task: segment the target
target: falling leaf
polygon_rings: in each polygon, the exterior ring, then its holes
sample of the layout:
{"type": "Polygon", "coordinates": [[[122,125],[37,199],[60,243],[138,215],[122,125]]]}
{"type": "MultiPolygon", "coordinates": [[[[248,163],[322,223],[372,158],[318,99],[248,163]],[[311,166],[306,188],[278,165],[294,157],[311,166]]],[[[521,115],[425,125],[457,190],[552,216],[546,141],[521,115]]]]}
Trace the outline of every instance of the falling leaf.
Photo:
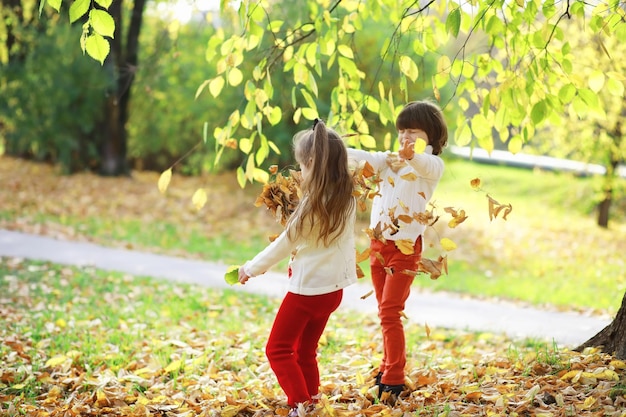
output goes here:
{"type": "Polygon", "coordinates": [[[419,261],[418,266],[418,272],[423,272],[429,274],[431,279],[434,280],[438,279],[444,271],[447,275],[447,258],[440,256],[438,260],[436,261],[427,258],[423,258],[419,261]]]}
{"type": "Polygon", "coordinates": [[[364,251],[360,252],[359,252],[357,248],[356,252],[356,262],[357,264],[369,259],[371,250],[368,246],[364,251]]]}
{"type": "Polygon", "coordinates": [[[361,267],[357,264],[356,267],[357,278],[360,279],[365,277],[365,275],[361,267]]]}
{"type": "Polygon", "coordinates": [[[393,187],[395,186],[395,182],[393,178],[394,177],[389,176],[387,179],[388,181],[391,185],[393,187]]]}
{"type": "Polygon", "coordinates": [[[401,175],[401,178],[407,181],[413,181],[417,180],[418,177],[417,176],[414,172],[410,172],[403,175],[401,175]]]}
{"type": "Polygon", "coordinates": [[[440,244],[442,248],[446,251],[451,251],[457,248],[457,246],[455,243],[455,242],[448,238],[443,238],[440,240],[440,244]]]}
{"type": "Polygon", "coordinates": [[[413,240],[409,239],[401,239],[395,241],[395,244],[402,254],[407,255],[415,254],[414,253],[414,246],[415,244],[413,240]]]}
{"type": "Polygon", "coordinates": [[[414,153],[416,154],[420,154],[424,153],[425,149],[426,149],[427,143],[424,139],[420,138],[419,138],[415,141],[414,146],[414,153]]]}
{"type": "Polygon", "coordinates": [[[229,266],[224,276],[225,282],[230,285],[233,285],[239,283],[239,277],[238,272],[241,266],[237,265],[232,265],[230,266],[229,266]]]}
{"type": "Polygon", "coordinates": [[[458,211],[451,207],[447,207],[443,210],[450,214],[451,214],[453,218],[449,221],[448,225],[450,228],[454,228],[465,221],[468,217],[465,212],[465,211],[461,209],[461,210],[458,211]]]}
{"type": "Polygon", "coordinates": [[[158,188],[161,193],[165,193],[168,187],[172,177],[172,170],[173,169],[169,168],[160,175],[158,182],[158,188]]]}
{"type": "Polygon", "coordinates": [[[430,338],[431,331],[430,328],[426,322],[425,325],[424,323],[426,336],[428,338],[430,338]]]}
{"type": "Polygon", "coordinates": [[[490,196],[488,193],[486,196],[488,200],[489,204],[489,215],[490,221],[496,218],[499,213],[504,210],[503,220],[507,220],[507,216],[512,210],[511,204],[501,204],[490,196]]]}
{"type": "Polygon", "coordinates": [[[271,165],[269,168],[269,170],[270,174],[274,175],[276,174],[278,170],[278,166],[276,165],[271,165]]]}
{"type": "Polygon", "coordinates": [[[481,185],[481,181],[480,178],[475,178],[470,181],[470,183],[471,187],[475,190],[476,190],[480,189],[481,185]]]}
{"type": "Polygon", "coordinates": [[[370,290],[370,291],[360,297],[361,300],[362,298],[362,300],[367,298],[371,296],[374,292],[374,290],[370,290]]]}
{"type": "Polygon", "coordinates": [[[206,205],[207,201],[207,196],[206,191],[202,188],[198,188],[195,192],[192,197],[192,202],[197,211],[201,209],[206,205]]]}

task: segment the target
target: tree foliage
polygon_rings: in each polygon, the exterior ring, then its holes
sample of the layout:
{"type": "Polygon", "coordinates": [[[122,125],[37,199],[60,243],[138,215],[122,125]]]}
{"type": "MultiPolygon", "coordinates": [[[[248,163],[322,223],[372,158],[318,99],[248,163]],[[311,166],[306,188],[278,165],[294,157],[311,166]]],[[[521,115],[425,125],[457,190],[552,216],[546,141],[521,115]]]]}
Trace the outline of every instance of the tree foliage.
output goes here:
{"type": "MultiPolygon", "coordinates": [[[[201,85],[199,92],[218,98],[225,88],[244,86],[244,101],[233,108],[228,124],[214,127],[213,137],[221,147],[236,146],[247,158],[238,171],[240,182],[265,179],[263,163],[274,148],[272,141],[263,134],[264,126],[280,123],[285,110],[275,106],[273,100],[277,89],[273,82],[273,74],[283,72],[291,75],[290,84],[278,86],[281,91],[289,87],[295,124],[321,116],[341,132],[358,134],[352,145],[372,149],[380,144],[370,133],[370,125],[380,122],[384,127],[393,122],[398,108],[416,95],[409,87],[420,79],[420,68],[431,63],[438,70],[429,80],[421,80],[454,118],[456,144],[478,146],[492,151],[495,137],[499,137],[515,153],[548,121],[559,122],[552,116],[568,109],[575,117],[584,118],[592,111],[600,111],[600,104],[594,92],[595,80],[581,76],[564,29],[573,22],[581,22],[587,36],[610,40],[605,45],[617,44],[626,40],[623,8],[619,2],[597,2],[592,6],[580,1],[563,3],[532,1],[414,2],[381,1],[366,4],[358,1],[308,1],[299,16],[282,19],[281,10],[269,1],[240,2],[237,18],[238,31],[230,37],[219,31],[209,42],[207,60],[217,60],[218,72],[201,85]],[[375,27],[387,30],[386,41],[377,52],[384,71],[364,72],[360,57],[368,51],[356,48],[356,40],[375,27]],[[319,96],[319,80],[333,79],[335,85],[329,97],[319,96]],[[319,103],[329,103],[328,111],[321,115],[319,103]],[[257,63],[251,72],[243,67],[245,62],[257,63]],[[272,46],[264,47],[269,37],[272,46]]],[[[624,83],[615,71],[604,73],[608,83],[624,83]]]]}
{"type": "MultiPolygon", "coordinates": [[[[229,31],[219,28],[207,43],[206,60],[217,64],[217,71],[200,84],[196,95],[209,94],[217,100],[231,88],[241,92],[243,100],[232,103],[227,122],[206,126],[204,141],[214,140],[218,149],[217,164],[224,149],[236,148],[244,155],[238,174],[241,185],[254,180],[265,181],[268,176],[264,164],[270,155],[280,150],[266,132],[268,128],[287,121],[301,127],[301,122],[321,116],[342,133],[357,133],[352,144],[363,148],[391,147],[390,138],[373,137],[370,126],[380,124],[391,130],[398,107],[415,98],[415,82],[428,87],[429,95],[441,102],[455,130],[455,144],[478,146],[490,151],[495,148],[494,137],[506,144],[509,150],[517,152],[546,124],[562,123],[556,116],[568,111],[574,118],[585,118],[591,113],[601,111],[601,103],[597,98],[598,72],[586,77],[572,54],[573,46],[565,30],[574,24],[581,28],[582,37],[598,39],[605,46],[618,45],[626,41],[624,3],[613,0],[589,2],[579,1],[560,2],[535,0],[508,2],[497,0],[402,2],[383,0],[367,3],[355,0],[310,0],[296,8],[284,8],[282,2],[267,0],[245,0],[237,3],[221,2],[222,21],[229,31]],[[382,45],[365,45],[357,41],[373,30],[383,32],[385,41],[382,45]],[[379,70],[364,69],[363,57],[371,54],[373,48],[379,60],[379,70]],[[331,80],[334,86],[328,96],[320,96],[320,80],[331,80]],[[277,104],[277,98],[286,92],[290,95],[290,108],[277,104]],[[286,84],[276,85],[275,74],[287,74],[286,84]],[[437,72],[425,80],[423,68],[432,66],[437,72]]],[[[94,37],[107,36],[108,24],[98,25],[91,12],[108,8],[106,2],[85,8],[82,1],[75,1],[70,7],[89,15],[81,45],[100,43],[94,37]]],[[[618,72],[599,70],[608,85],[624,84],[618,72]]]]}

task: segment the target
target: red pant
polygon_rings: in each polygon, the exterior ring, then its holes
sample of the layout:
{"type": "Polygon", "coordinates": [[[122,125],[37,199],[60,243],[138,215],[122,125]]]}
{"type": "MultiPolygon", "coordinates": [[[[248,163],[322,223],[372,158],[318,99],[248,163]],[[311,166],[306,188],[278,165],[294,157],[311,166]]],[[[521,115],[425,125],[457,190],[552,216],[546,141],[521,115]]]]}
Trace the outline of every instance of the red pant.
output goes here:
{"type": "Polygon", "coordinates": [[[404,368],[406,364],[406,351],[404,330],[401,319],[401,313],[405,307],[405,303],[410,293],[410,287],[414,278],[414,274],[406,274],[401,271],[407,270],[416,271],[418,262],[421,258],[422,248],[422,239],[420,235],[417,240],[414,247],[414,255],[404,255],[397,248],[394,241],[388,241],[384,244],[378,240],[371,240],[371,253],[370,258],[372,281],[377,299],[383,338],[383,356],[379,370],[382,374],[381,383],[389,385],[399,385],[404,384],[404,368]],[[376,255],[377,252],[381,254],[384,260],[383,266],[376,255]]]}
{"type": "Polygon", "coordinates": [[[320,382],[318,364],[316,359],[318,343],[330,316],[338,307],[342,301],[343,289],[328,294],[313,296],[305,296],[288,292],[283,301],[277,313],[266,347],[266,355],[280,385],[287,396],[288,404],[293,408],[298,403],[310,401],[313,396],[318,394],[320,382]]]}

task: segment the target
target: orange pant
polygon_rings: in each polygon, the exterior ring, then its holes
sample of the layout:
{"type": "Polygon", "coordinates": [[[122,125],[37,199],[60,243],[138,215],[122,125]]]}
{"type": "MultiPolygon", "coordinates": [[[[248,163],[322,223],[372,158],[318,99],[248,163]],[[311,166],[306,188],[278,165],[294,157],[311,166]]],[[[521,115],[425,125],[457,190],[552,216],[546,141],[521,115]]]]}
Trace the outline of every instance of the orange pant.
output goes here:
{"type": "Polygon", "coordinates": [[[404,370],[406,363],[406,347],[404,331],[401,319],[401,314],[405,307],[405,303],[410,293],[410,287],[414,278],[414,274],[405,274],[404,270],[417,271],[417,262],[421,259],[422,247],[422,240],[421,235],[416,241],[413,255],[404,255],[397,248],[394,241],[388,241],[384,244],[378,240],[372,240],[370,259],[372,280],[378,304],[379,316],[382,329],[383,341],[383,356],[379,370],[382,374],[381,383],[389,385],[399,385],[404,384],[404,370]],[[380,261],[376,253],[380,253],[384,261],[384,266],[380,261]]]}

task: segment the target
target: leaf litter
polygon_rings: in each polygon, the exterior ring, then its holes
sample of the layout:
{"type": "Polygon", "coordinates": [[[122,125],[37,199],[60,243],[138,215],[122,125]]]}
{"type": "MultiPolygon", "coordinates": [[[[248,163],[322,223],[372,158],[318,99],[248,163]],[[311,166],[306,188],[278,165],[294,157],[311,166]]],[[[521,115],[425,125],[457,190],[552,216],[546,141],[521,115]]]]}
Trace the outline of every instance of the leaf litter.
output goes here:
{"type": "MultiPolygon", "coordinates": [[[[213,289],[101,272],[88,268],[75,268],[4,258],[0,267],[0,315],[3,325],[0,331],[0,415],[27,415],[36,417],[101,416],[285,416],[289,408],[264,355],[264,345],[278,301],[229,290],[222,292],[213,289]]],[[[394,408],[378,403],[373,387],[382,345],[377,318],[340,309],[331,319],[319,347],[322,396],[314,415],[327,416],[626,416],[626,363],[593,349],[579,353],[532,341],[516,342],[501,335],[447,330],[405,321],[408,346],[406,389],[394,408]]]]}

